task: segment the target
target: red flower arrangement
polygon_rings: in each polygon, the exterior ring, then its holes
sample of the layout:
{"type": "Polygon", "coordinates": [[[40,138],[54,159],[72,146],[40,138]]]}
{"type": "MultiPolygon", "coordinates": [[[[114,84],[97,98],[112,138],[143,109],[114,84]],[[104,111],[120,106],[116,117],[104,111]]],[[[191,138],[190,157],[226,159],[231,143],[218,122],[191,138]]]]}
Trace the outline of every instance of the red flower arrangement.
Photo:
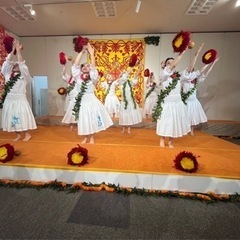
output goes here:
{"type": "Polygon", "coordinates": [[[202,62],[205,64],[208,64],[213,62],[213,60],[214,62],[217,56],[217,51],[215,49],[211,49],[207,51],[203,54],[202,58],[202,62]]]}
{"type": "Polygon", "coordinates": [[[8,53],[12,52],[14,38],[8,35],[6,35],[3,40],[3,42],[6,52],[8,53]]]}
{"type": "Polygon", "coordinates": [[[150,70],[148,68],[144,70],[144,77],[149,77],[150,75],[150,70]]]}
{"type": "Polygon", "coordinates": [[[193,173],[197,171],[198,169],[198,165],[197,158],[193,153],[185,151],[183,151],[179,153],[174,160],[175,166],[176,169],[190,173],[193,173]]]}
{"type": "Polygon", "coordinates": [[[7,143],[8,144],[1,145],[0,148],[0,162],[4,163],[9,161],[13,159],[15,155],[16,156],[17,156],[21,154],[21,152],[19,150],[15,151],[13,146],[12,145],[7,143]]]}
{"type": "Polygon", "coordinates": [[[57,92],[61,95],[65,95],[66,93],[66,88],[62,87],[58,88],[57,92]]]}
{"type": "Polygon", "coordinates": [[[190,32],[186,32],[182,31],[181,32],[177,34],[174,38],[172,42],[172,45],[174,52],[178,52],[180,53],[184,51],[189,46],[190,40],[190,32]]]}
{"type": "Polygon", "coordinates": [[[60,64],[63,65],[65,65],[67,61],[67,58],[64,52],[60,52],[59,55],[60,64]]]}
{"type": "Polygon", "coordinates": [[[73,39],[74,47],[75,52],[80,53],[82,50],[84,45],[87,45],[88,41],[89,41],[88,38],[85,38],[81,36],[77,36],[79,37],[76,37],[73,39]]]}
{"type": "Polygon", "coordinates": [[[79,144],[78,147],[72,148],[70,152],[67,154],[68,160],[68,164],[71,165],[83,166],[83,165],[88,163],[88,151],[87,149],[82,147],[79,144]]]}
{"type": "Polygon", "coordinates": [[[90,79],[90,74],[88,73],[82,73],[81,75],[81,79],[84,81],[86,81],[90,79]]]}
{"type": "Polygon", "coordinates": [[[138,56],[136,54],[132,54],[131,58],[130,59],[129,65],[130,67],[134,67],[136,64],[138,60],[138,56]]]}
{"type": "Polygon", "coordinates": [[[99,77],[102,78],[104,74],[102,71],[98,70],[99,77]]]}

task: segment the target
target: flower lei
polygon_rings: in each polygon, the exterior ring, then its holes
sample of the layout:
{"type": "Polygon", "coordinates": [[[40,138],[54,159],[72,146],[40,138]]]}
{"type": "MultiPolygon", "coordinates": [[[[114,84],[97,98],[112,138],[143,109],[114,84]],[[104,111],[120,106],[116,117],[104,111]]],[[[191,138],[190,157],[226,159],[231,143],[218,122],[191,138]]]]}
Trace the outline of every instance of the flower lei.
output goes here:
{"type": "Polygon", "coordinates": [[[76,97],[76,99],[75,97],[76,101],[73,109],[73,113],[75,117],[76,120],[78,120],[79,116],[79,112],[81,105],[82,98],[85,92],[86,92],[87,86],[87,82],[89,81],[83,81],[81,85],[81,87],[80,91],[76,97]]]}
{"type": "Polygon", "coordinates": [[[68,94],[74,89],[75,85],[75,80],[74,82],[69,84],[66,89],[66,93],[68,94]]]}
{"type": "Polygon", "coordinates": [[[111,86],[113,82],[112,80],[108,85],[108,88],[104,97],[104,102],[106,98],[109,93],[111,86]]]}
{"type": "Polygon", "coordinates": [[[194,87],[190,89],[190,90],[185,93],[184,93],[182,89],[181,90],[181,96],[182,100],[185,105],[187,104],[186,101],[195,91],[197,89],[197,85],[198,85],[197,79],[195,79],[194,82],[194,87]]]}
{"type": "Polygon", "coordinates": [[[153,84],[147,93],[145,97],[145,101],[149,95],[153,92],[156,86],[156,83],[153,83],[153,84]]]}
{"type": "Polygon", "coordinates": [[[178,81],[180,78],[180,74],[177,72],[176,72],[170,76],[173,78],[173,79],[171,83],[167,86],[165,90],[162,90],[161,89],[160,94],[158,94],[158,98],[157,103],[154,108],[153,110],[152,117],[154,122],[156,122],[159,118],[161,116],[162,108],[162,103],[164,103],[164,100],[169,94],[176,86],[178,81]]]}
{"type": "Polygon", "coordinates": [[[9,81],[5,83],[3,91],[0,97],[0,109],[4,108],[3,107],[3,105],[7,95],[13,87],[20,77],[21,75],[21,73],[19,73],[14,76],[11,75],[10,79],[9,81]]]}
{"type": "Polygon", "coordinates": [[[126,94],[125,90],[126,88],[126,84],[128,84],[130,88],[131,93],[131,97],[133,101],[134,105],[134,109],[136,109],[137,106],[136,105],[135,99],[133,94],[132,87],[129,80],[127,80],[123,85],[123,99],[125,104],[124,105],[124,109],[127,109],[128,102],[126,98],[126,94]]]}

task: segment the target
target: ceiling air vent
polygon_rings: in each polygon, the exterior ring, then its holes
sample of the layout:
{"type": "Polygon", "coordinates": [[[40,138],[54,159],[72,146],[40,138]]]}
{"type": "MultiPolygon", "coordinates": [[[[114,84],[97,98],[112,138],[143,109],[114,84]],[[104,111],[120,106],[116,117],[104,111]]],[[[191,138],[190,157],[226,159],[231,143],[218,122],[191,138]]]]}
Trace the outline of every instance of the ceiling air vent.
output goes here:
{"type": "Polygon", "coordinates": [[[219,0],[193,0],[188,9],[186,13],[186,15],[207,15],[212,10],[214,6],[219,0]]]}
{"type": "Polygon", "coordinates": [[[5,11],[5,12],[16,20],[19,21],[28,21],[35,20],[33,16],[23,7],[21,6],[5,6],[0,8],[4,11],[5,11]]]}
{"type": "Polygon", "coordinates": [[[92,2],[92,5],[94,9],[94,11],[97,17],[101,18],[105,18],[116,17],[117,15],[116,10],[116,6],[115,2],[111,1],[103,1],[99,2],[92,2]]]}

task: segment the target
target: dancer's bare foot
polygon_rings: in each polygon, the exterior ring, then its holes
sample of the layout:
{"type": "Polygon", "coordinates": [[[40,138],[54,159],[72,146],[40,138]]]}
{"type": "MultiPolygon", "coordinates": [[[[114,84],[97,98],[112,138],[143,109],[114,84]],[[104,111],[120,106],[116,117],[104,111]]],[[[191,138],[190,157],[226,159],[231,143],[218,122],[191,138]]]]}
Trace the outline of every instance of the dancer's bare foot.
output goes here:
{"type": "Polygon", "coordinates": [[[30,140],[32,136],[29,134],[25,134],[25,139],[24,137],[23,141],[26,142],[30,140]]]}
{"type": "Polygon", "coordinates": [[[94,144],[94,137],[92,136],[91,135],[90,142],[88,143],[93,144],[94,144]]]}
{"type": "Polygon", "coordinates": [[[18,136],[14,139],[12,140],[15,142],[20,140],[21,139],[21,135],[19,133],[18,136]]]}
{"type": "Polygon", "coordinates": [[[73,126],[71,124],[69,131],[73,131],[73,126]]]}
{"type": "Polygon", "coordinates": [[[123,127],[121,133],[124,133],[125,131],[125,127],[123,127]]]}
{"type": "Polygon", "coordinates": [[[85,137],[81,143],[83,144],[87,143],[87,137],[85,137]]]}
{"type": "Polygon", "coordinates": [[[161,139],[160,142],[160,147],[164,148],[165,146],[165,144],[164,139],[161,139]]]}
{"type": "Polygon", "coordinates": [[[132,133],[131,132],[131,128],[129,126],[128,128],[128,134],[132,133]]]}
{"type": "Polygon", "coordinates": [[[169,148],[174,148],[172,141],[169,141],[168,144],[169,148]]]}

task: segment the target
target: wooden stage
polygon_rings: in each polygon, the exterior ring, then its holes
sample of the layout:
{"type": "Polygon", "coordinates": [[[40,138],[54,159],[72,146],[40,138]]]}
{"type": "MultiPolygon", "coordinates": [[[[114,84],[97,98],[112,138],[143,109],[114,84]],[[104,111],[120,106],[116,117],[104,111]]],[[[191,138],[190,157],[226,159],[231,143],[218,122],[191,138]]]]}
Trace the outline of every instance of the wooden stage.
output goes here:
{"type": "Polygon", "coordinates": [[[226,141],[203,132],[200,130],[195,130],[195,136],[188,135],[175,140],[173,149],[159,147],[159,136],[155,135],[155,128],[138,127],[132,128],[131,134],[125,133],[121,133],[121,128],[116,125],[95,135],[95,144],[81,144],[82,137],[77,135],[76,128],[69,132],[69,126],[51,125],[38,125],[38,130],[31,131],[32,139],[28,142],[19,141],[13,142],[15,134],[1,131],[0,145],[8,143],[14,146],[15,150],[21,150],[21,155],[6,163],[0,163],[0,179],[23,180],[41,181],[45,182],[53,180],[62,181],[71,184],[78,182],[90,182],[94,184],[106,183],[119,185],[125,187],[133,187],[160,190],[172,190],[207,193],[208,191],[231,194],[240,193],[240,146],[226,141]],[[199,164],[199,168],[197,172],[193,174],[183,172],[174,168],[174,160],[176,155],[182,151],[189,151],[196,155],[199,164]],[[70,150],[78,145],[87,148],[89,155],[89,163],[81,167],[72,166],[67,164],[67,155],[70,150]]]}

